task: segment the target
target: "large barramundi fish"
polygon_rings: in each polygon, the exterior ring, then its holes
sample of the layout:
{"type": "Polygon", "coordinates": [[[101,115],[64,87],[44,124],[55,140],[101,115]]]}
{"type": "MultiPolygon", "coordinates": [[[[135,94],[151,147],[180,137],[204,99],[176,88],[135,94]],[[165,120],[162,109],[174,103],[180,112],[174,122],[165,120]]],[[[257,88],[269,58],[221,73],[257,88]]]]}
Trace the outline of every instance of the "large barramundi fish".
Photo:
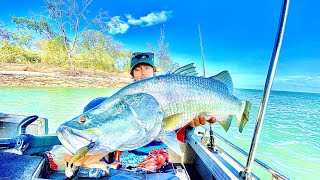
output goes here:
{"type": "Polygon", "coordinates": [[[231,93],[233,88],[231,77],[228,72],[224,71],[212,77],[207,78],[194,76],[195,72],[193,64],[191,64],[180,68],[171,74],[161,75],[137,81],[124,87],[99,105],[67,122],[63,123],[57,130],[57,134],[61,142],[70,152],[74,154],[82,148],[91,145],[88,154],[97,154],[103,152],[112,152],[116,150],[132,150],[144,146],[156,139],[160,139],[177,153],[181,155],[181,151],[176,138],[175,131],[189,123],[196,116],[203,114],[208,118],[215,117],[226,131],[229,129],[232,119],[236,118],[240,133],[249,118],[249,111],[252,104],[248,101],[241,101],[231,93]]]}

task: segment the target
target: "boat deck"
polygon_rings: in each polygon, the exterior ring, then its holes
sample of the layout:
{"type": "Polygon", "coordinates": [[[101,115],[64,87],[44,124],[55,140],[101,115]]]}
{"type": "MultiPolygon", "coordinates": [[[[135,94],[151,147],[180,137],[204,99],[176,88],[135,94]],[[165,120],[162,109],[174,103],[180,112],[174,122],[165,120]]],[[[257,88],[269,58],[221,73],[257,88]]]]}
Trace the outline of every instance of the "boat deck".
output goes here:
{"type": "Polygon", "coordinates": [[[44,157],[40,156],[18,155],[13,153],[1,152],[0,153],[0,166],[1,164],[0,173],[0,177],[6,179],[32,179],[34,176],[39,166],[44,161],[44,157]]]}

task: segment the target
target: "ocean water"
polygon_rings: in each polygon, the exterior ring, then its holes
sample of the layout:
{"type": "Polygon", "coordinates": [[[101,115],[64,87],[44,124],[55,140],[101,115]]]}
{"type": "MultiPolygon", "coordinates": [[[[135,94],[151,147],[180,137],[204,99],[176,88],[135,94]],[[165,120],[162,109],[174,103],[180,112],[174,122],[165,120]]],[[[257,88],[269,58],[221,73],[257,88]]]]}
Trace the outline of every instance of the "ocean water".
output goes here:
{"type": "MultiPolygon", "coordinates": [[[[293,92],[272,91],[269,100],[256,154],[256,158],[262,161],[274,169],[280,172],[291,179],[320,179],[320,94],[293,92]]],[[[96,97],[109,96],[118,90],[117,89],[97,88],[45,88],[23,87],[0,87],[0,112],[4,113],[28,115],[36,115],[49,118],[49,132],[54,134],[59,124],[80,114],[86,104],[96,97]]],[[[229,132],[224,132],[221,126],[217,123],[213,125],[213,130],[247,152],[249,151],[255,124],[262,95],[262,90],[256,90],[236,89],[234,93],[239,99],[252,101],[252,107],[248,124],[244,128],[243,133],[239,133],[236,126],[236,122],[232,122],[229,132]]],[[[246,159],[241,157],[239,161],[245,165],[246,159]]],[[[266,176],[262,175],[261,179],[270,179],[266,176]]],[[[255,165],[252,170],[255,172],[255,165]]]]}

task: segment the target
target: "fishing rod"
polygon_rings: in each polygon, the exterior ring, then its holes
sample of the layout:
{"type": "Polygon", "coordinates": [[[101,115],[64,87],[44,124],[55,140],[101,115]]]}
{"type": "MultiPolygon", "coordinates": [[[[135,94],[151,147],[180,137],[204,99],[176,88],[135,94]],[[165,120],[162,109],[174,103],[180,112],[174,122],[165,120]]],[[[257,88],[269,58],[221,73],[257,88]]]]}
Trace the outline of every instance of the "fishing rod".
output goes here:
{"type": "Polygon", "coordinates": [[[244,179],[251,179],[252,163],[253,163],[257,147],[259,138],[261,131],[261,127],[264,119],[266,108],[272,85],[275,73],[281,47],[287,16],[289,4],[289,0],[284,0],[283,3],[280,18],[278,30],[274,46],[272,55],[269,66],[268,72],[262,97],[259,109],[257,120],[255,127],[254,134],[252,140],[248,158],[247,161],[245,171],[240,172],[241,178],[244,179]]]}
{"type": "Polygon", "coordinates": [[[202,60],[203,69],[202,67],[203,71],[203,77],[205,77],[206,76],[205,71],[205,65],[204,56],[202,42],[202,37],[200,28],[200,24],[198,24],[199,34],[200,43],[200,47],[202,60]]]}
{"type": "MultiPolygon", "coordinates": [[[[202,67],[203,71],[203,77],[206,77],[205,68],[204,54],[203,52],[202,37],[201,31],[200,28],[200,24],[198,24],[199,36],[200,42],[200,46],[202,61],[203,69],[202,67]]],[[[213,130],[211,122],[209,125],[210,129],[209,128],[210,140],[210,145],[209,145],[212,149],[215,153],[216,152],[215,143],[214,134],[212,128],[213,130]]]]}

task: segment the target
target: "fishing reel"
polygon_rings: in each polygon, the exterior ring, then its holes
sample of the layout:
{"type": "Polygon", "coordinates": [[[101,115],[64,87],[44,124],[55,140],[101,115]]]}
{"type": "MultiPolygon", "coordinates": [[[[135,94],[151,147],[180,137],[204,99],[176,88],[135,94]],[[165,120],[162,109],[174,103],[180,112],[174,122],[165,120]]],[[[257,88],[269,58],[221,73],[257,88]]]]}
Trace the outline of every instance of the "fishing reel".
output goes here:
{"type": "Polygon", "coordinates": [[[217,151],[215,143],[215,140],[213,132],[211,125],[210,124],[210,128],[209,132],[204,126],[200,126],[203,127],[205,131],[203,132],[199,132],[197,133],[201,135],[201,142],[209,148],[214,152],[218,152],[217,151]]]}

